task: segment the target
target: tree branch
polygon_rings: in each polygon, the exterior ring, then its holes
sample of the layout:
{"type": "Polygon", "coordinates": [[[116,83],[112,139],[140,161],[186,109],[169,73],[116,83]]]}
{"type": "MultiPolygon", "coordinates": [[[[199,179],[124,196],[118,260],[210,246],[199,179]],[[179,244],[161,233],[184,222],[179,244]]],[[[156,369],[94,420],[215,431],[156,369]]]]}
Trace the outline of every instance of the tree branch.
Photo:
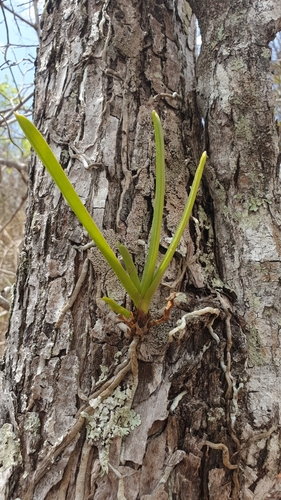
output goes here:
{"type": "Polygon", "coordinates": [[[9,168],[14,168],[20,172],[21,171],[27,171],[27,163],[16,159],[7,159],[0,157],[0,166],[5,166],[9,168]]]}
{"type": "Polygon", "coordinates": [[[12,122],[7,122],[7,119],[11,117],[15,111],[16,111],[19,109],[33,96],[34,92],[33,90],[32,92],[22,100],[20,98],[20,102],[9,112],[8,112],[6,116],[2,118],[2,119],[0,122],[0,126],[3,126],[11,123],[15,121],[15,120],[13,117],[12,122]]]}
{"type": "Polygon", "coordinates": [[[10,305],[8,301],[0,294],[0,307],[1,307],[7,311],[11,310],[10,309],[10,305]]]}
{"type": "Polygon", "coordinates": [[[27,193],[22,199],[20,204],[19,206],[11,216],[8,220],[0,229],[0,235],[4,230],[11,222],[15,216],[22,207],[27,198],[27,193]]]}
{"type": "Polygon", "coordinates": [[[14,17],[18,18],[18,19],[27,24],[33,28],[34,28],[38,36],[38,32],[39,26],[38,26],[30,21],[29,21],[23,17],[19,14],[14,11],[14,10],[10,8],[5,4],[4,4],[3,0],[0,0],[0,4],[2,8],[6,9],[6,10],[14,15],[14,17]]]}

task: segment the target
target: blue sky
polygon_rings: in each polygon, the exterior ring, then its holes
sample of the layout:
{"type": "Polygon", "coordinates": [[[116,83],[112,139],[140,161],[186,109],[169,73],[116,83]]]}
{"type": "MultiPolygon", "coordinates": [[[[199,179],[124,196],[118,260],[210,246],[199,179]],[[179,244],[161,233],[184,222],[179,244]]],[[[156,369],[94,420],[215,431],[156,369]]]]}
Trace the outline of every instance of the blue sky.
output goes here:
{"type": "MultiPolygon", "coordinates": [[[[25,84],[32,84],[34,77],[34,61],[36,53],[36,47],[38,43],[38,37],[36,31],[29,25],[17,18],[15,19],[13,14],[4,9],[6,23],[1,9],[0,11],[0,80],[2,83],[7,75],[10,83],[13,85],[13,75],[19,87],[25,84]],[[8,60],[11,67],[4,61],[8,60]]],[[[30,22],[34,22],[34,16],[33,9],[29,9],[26,3],[23,7],[18,7],[15,1],[8,0],[4,3],[10,8],[14,8],[18,14],[26,19],[30,22]]]]}

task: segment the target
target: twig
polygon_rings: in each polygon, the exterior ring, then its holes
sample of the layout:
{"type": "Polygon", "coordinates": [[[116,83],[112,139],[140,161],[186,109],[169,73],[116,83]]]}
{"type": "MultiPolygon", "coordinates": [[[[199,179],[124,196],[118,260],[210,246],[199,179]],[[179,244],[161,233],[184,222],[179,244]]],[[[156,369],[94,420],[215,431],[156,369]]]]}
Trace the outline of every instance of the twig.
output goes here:
{"type": "Polygon", "coordinates": [[[38,33],[37,28],[35,24],[30,21],[29,21],[23,17],[19,14],[14,11],[14,10],[10,8],[1,0],[0,1],[0,5],[9,12],[11,13],[17,18],[23,22],[27,24],[33,28],[34,28],[38,35],[38,33]]]}
{"type": "Polygon", "coordinates": [[[16,274],[16,273],[3,268],[0,268],[0,272],[4,274],[8,274],[7,275],[12,277],[15,278],[16,274]]]}
{"type": "Polygon", "coordinates": [[[0,293],[0,307],[1,307],[7,311],[11,310],[10,309],[10,305],[8,301],[9,300],[6,300],[0,293]]]}
{"type": "Polygon", "coordinates": [[[13,120],[9,122],[7,122],[8,118],[10,118],[14,113],[16,111],[22,107],[32,96],[33,98],[34,92],[33,90],[31,93],[22,100],[19,97],[20,101],[10,112],[9,111],[5,117],[3,116],[2,120],[0,120],[0,126],[4,126],[5,124],[9,124],[14,122],[16,121],[13,117],[13,120]]]}
{"type": "Polygon", "coordinates": [[[222,443],[220,443],[216,444],[209,441],[206,441],[205,444],[211,448],[217,450],[222,450],[222,458],[224,466],[231,470],[233,470],[237,469],[237,465],[233,465],[230,463],[229,456],[229,451],[226,445],[222,443]]]}
{"type": "Polygon", "coordinates": [[[25,183],[27,182],[27,179],[24,177],[23,172],[27,173],[27,163],[24,162],[16,159],[8,159],[0,157],[0,166],[2,165],[7,167],[10,168],[15,168],[21,175],[25,183]]]}
{"type": "Polygon", "coordinates": [[[27,194],[25,194],[21,201],[20,205],[19,206],[15,211],[10,217],[6,223],[0,228],[0,235],[5,229],[11,222],[18,212],[19,212],[27,198],[27,194]]]}

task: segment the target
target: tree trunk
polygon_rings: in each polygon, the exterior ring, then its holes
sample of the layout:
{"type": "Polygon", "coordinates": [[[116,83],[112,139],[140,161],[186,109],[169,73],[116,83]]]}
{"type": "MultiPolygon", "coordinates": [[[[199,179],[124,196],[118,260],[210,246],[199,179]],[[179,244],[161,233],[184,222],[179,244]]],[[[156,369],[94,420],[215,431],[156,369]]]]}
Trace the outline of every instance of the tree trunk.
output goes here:
{"type": "Polygon", "coordinates": [[[193,216],[150,309],[150,322],[133,333],[101,299],[105,294],[131,309],[129,299],[95,247],[88,248],[89,239],[36,158],[31,164],[25,244],[20,264],[1,379],[0,410],[1,499],[71,500],[266,499],[270,491],[278,496],[280,464],[279,439],[280,363],[279,330],[280,224],[278,144],[270,95],[268,43],[280,27],[281,9],[273,0],[259,2],[255,7],[245,2],[171,2],[120,0],[115,2],[48,0],[42,18],[42,36],[37,65],[34,121],[50,144],[92,216],[117,253],[117,241],[127,244],[141,276],[146,254],[153,213],[155,149],[150,111],[156,109],[162,120],[165,138],[166,178],[165,214],[159,255],[163,254],[177,228],[201,152],[206,147],[209,159],[193,216]],[[199,21],[203,44],[197,62],[195,14],[199,21]],[[165,306],[171,309],[171,317],[159,324],[165,306]]]}
{"type": "Polygon", "coordinates": [[[268,45],[280,28],[281,6],[275,2],[262,2],[255,8],[242,2],[234,4],[227,2],[212,9],[207,9],[206,4],[190,1],[200,24],[203,43],[197,70],[198,78],[198,91],[201,113],[204,118],[210,158],[206,175],[214,208],[215,253],[221,279],[234,290],[238,298],[236,306],[239,315],[244,317],[248,346],[247,373],[248,381],[244,385],[245,397],[240,432],[241,452],[244,474],[243,498],[264,498],[271,482],[280,471],[280,460],[278,426],[280,422],[280,364],[281,354],[279,342],[280,330],[280,285],[279,280],[281,271],[280,254],[280,167],[278,159],[278,141],[272,101],[270,67],[270,52],[268,45]],[[255,430],[271,432],[267,439],[253,438],[255,430]]]}

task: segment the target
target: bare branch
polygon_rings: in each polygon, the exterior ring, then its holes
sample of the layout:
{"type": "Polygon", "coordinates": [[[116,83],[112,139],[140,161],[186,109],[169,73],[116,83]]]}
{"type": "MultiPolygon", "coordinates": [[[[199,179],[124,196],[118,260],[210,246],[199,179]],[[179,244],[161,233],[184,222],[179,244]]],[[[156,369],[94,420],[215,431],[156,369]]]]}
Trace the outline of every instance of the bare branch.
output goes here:
{"type": "Polygon", "coordinates": [[[15,211],[10,217],[6,223],[0,228],[0,235],[4,230],[7,226],[8,226],[19,211],[22,207],[27,198],[27,193],[22,199],[20,204],[18,208],[15,211]]]}
{"type": "Polygon", "coordinates": [[[33,0],[33,4],[35,19],[36,20],[35,25],[37,27],[37,31],[38,39],[40,38],[40,22],[39,15],[38,4],[38,0],[33,0]]]}
{"type": "MultiPolygon", "coordinates": [[[[4,9],[13,14],[15,18],[19,18],[18,19],[32,27],[36,32],[39,38],[40,34],[38,34],[39,26],[39,22],[38,25],[35,24],[23,17],[5,4],[4,4],[3,0],[0,0],[0,4],[2,9],[4,8],[4,9]]],[[[38,14],[38,9],[37,12],[38,14]]],[[[35,1],[34,3],[36,3],[35,1]]],[[[37,5],[36,6],[37,8],[37,5]]]]}
{"type": "Polygon", "coordinates": [[[10,305],[8,301],[0,294],[0,307],[1,307],[7,311],[11,310],[10,309],[10,305]]]}
{"type": "Polygon", "coordinates": [[[27,167],[27,163],[24,162],[16,159],[7,159],[0,157],[0,165],[6,166],[9,168],[14,168],[19,171],[19,172],[23,170],[26,171],[27,167]]]}
{"type": "Polygon", "coordinates": [[[27,184],[28,167],[27,160],[26,162],[15,159],[9,159],[1,158],[0,156],[0,166],[5,166],[8,168],[12,168],[17,170],[21,176],[22,179],[25,184],[27,184]]]}
{"type": "MultiPolygon", "coordinates": [[[[20,146],[17,144],[16,143],[11,136],[10,131],[9,124],[13,123],[12,122],[11,119],[9,122],[5,121],[7,127],[7,132],[10,140],[13,145],[20,150],[21,153],[23,153],[23,152],[20,146]]],[[[5,118],[3,119],[5,120],[5,118]]]]}
{"type": "Polygon", "coordinates": [[[10,43],[9,36],[9,32],[8,25],[5,12],[3,3],[2,0],[0,4],[3,15],[3,17],[6,29],[7,43],[8,46],[10,43]]]}
{"type": "Polygon", "coordinates": [[[3,274],[5,274],[12,277],[13,279],[14,280],[16,276],[16,273],[8,270],[9,269],[0,268],[0,272],[3,274]]]}
{"type": "Polygon", "coordinates": [[[34,92],[33,90],[32,92],[17,104],[12,110],[8,112],[6,116],[3,116],[2,120],[0,120],[0,126],[3,126],[10,123],[12,122],[7,122],[8,118],[10,118],[13,114],[14,112],[23,107],[24,104],[33,96],[34,92]]]}

